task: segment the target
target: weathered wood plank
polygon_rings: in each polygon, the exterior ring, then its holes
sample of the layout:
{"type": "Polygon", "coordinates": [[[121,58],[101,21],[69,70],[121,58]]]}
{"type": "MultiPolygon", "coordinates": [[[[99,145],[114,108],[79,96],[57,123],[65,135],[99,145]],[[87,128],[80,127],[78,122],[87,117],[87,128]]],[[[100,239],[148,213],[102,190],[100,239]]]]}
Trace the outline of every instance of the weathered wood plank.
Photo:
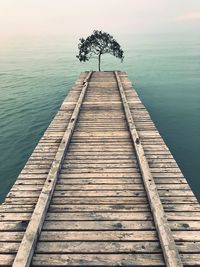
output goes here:
{"type": "Polygon", "coordinates": [[[146,241],[157,241],[157,235],[155,230],[143,231],[125,231],[127,230],[119,231],[121,230],[113,231],[108,231],[110,230],[102,231],[94,231],[96,230],[90,231],[55,231],[51,230],[53,231],[42,231],[42,232],[39,239],[41,241],[60,241],[58,240],[67,241],[146,241]]]}
{"type": "Polygon", "coordinates": [[[69,266],[104,266],[108,266],[112,263],[113,266],[133,266],[133,262],[135,266],[164,266],[162,254],[120,254],[116,255],[116,254],[64,254],[36,254],[33,258],[33,265],[40,266],[40,265],[45,266],[45,262],[47,266],[66,266],[66,261],[69,266]]]}

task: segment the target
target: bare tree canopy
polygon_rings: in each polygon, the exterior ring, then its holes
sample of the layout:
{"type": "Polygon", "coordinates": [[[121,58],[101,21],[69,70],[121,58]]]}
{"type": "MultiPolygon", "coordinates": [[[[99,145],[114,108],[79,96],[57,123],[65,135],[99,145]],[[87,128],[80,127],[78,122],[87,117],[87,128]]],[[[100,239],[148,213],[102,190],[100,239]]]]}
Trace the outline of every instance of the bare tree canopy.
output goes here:
{"type": "Polygon", "coordinates": [[[88,37],[85,40],[84,38],[80,38],[80,43],[78,44],[79,54],[77,57],[81,62],[84,61],[82,62],[88,61],[91,57],[95,55],[98,56],[98,67],[100,72],[101,70],[101,56],[104,54],[110,54],[122,60],[123,61],[124,57],[123,55],[124,53],[119,44],[109,33],[104,32],[96,30],[94,30],[93,34],[88,37]]]}

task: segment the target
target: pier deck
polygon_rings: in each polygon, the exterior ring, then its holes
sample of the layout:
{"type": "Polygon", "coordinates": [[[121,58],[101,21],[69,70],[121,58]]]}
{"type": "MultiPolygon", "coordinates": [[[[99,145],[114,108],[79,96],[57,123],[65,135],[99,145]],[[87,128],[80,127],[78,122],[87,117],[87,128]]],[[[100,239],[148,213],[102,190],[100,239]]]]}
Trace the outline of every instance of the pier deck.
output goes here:
{"type": "Polygon", "coordinates": [[[200,206],[178,166],[151,119],[128,78],[125,72],[86,72],[81,74],[62,104],[60,109],[40,140],[0,208],[0,266],[103,266],[200,266],[200,206]]]}

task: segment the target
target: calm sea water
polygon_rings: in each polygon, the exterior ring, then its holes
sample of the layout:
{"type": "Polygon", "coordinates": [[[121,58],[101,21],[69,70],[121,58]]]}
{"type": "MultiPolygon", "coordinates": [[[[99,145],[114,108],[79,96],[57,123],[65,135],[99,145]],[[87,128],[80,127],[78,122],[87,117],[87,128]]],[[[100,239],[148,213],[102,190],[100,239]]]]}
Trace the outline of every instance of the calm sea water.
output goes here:
{"type": "MultiPolygon", "coordinates": [[[[54,38],[49,39],[44,38],[18,38],[0,44],[0,202],[4,199],[37,143],[58,109],[65,96],[82,70],[97,69],[97,63],[94,59],[87,63],[79,63],[75,56],[77,52],[77,37],[54,38]]],[[[199,36],[156,35],[138,36],[118,36],[118,39],[125,51],[125,59],[123,64],[118,60],[110,56],[104,56],[102,66],[103,70],[111,70],[116,69],[126,71],[149,112],[196,195],[200,200],[200,40],[199,36]]]]}

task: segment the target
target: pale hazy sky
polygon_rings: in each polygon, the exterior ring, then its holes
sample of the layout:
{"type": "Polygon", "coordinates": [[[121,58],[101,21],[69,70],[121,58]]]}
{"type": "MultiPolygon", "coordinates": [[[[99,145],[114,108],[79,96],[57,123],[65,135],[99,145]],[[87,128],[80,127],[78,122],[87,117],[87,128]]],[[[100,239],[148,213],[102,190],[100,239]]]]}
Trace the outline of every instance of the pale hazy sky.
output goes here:
{"type": "Polygon", "coordinates": [[[200,32],[200,0],[0,0],[0,40],[7,36],[26,35],[47,35],[62,34],[86,35],[95,29],[104,30],[116,34],[128,33],[132,34],[137,33],[181,32],[200,32]]]}

